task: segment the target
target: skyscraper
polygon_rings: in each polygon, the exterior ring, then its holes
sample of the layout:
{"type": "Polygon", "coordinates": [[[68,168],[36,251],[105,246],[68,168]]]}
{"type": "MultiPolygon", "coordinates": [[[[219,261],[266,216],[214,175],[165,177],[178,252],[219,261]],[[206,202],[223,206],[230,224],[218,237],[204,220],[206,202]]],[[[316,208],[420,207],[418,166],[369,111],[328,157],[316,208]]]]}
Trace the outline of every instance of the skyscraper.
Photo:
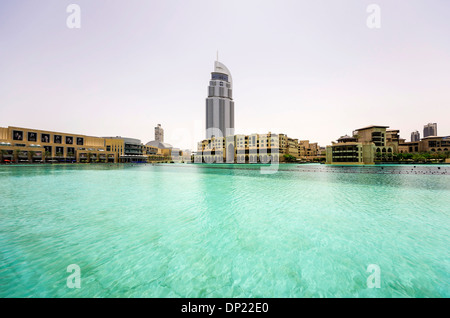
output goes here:
{"type": "Polygon", "coordinates": [[[161,124],[158,124],[156,128],[155,126],[155,140],[162,143],[164,142],[164,131],[161,126],[161,124]]]}
{"type": "Polygon", "coordinates": [[[424,138],[426,137],[433,136],[437,136],[437,123],[430,123],[424,126],[424,138]]]}
{"type": "Polygon", "coordinates": [[[218,61],[216,61],[214,70],[211,74],[211,80],[208,89],[208,96],[206,99],[206,139],[223,136],[224,137],[234,135],[234,102],[232,98],[232,77],[230,72],[226,66],[218,61]]]}
{"type": "Polygon", "coordinates": [[[411,142],[415,142],[420,141],[420,133],[417,131],[413,132],[411,134],[411,142]]]}

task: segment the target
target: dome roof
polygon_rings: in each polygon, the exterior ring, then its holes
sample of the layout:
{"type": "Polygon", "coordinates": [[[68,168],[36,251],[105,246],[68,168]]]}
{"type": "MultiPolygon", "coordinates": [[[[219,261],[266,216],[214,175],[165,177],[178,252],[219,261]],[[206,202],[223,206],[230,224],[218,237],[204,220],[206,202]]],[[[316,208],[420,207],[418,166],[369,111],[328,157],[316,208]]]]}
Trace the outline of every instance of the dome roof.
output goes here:
{"type": "Polygon", "coordinates": [[[155,140],[154,140],[147,143],[146,146],[150,146],[155,147],[162,149],[169,149],[173,148],[173,146],[167,143],[160,142],[155,140]]]}
{"type": "Polygon", "coordinates": [[[343,136],[342,136],[337,140],[340,141],[348,141],[346,142],[352,141],[356,141],[357,139],[356,137],[352,137],[347,135],[343,136]]]}

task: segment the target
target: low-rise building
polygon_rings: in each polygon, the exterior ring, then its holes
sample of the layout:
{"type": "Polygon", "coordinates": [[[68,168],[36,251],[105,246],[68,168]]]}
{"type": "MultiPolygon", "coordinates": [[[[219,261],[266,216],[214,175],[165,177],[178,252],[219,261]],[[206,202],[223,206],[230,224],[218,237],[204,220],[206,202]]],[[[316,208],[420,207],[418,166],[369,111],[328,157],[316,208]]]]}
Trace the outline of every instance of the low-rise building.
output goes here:
{"type": "MultiPolygon", "coordinates": [[[[285,155],[289,155],[298,160],[301,156],[301,144],[296,138],[291,138],[284,134],[274,134],[270,132],[266,134],[256,134],[247,135],[239,134],[227,137],[215,137],[204,140],[198,143],[197,151],[194,155],[194,162],[199,163],[204,162],[209,163],[216,162],[239,163],[258,163],[285,162],[285,155]]],[[[319,147],[317,143],[309,144],[308,140],[308,155],[310,158],[317,157],[319,147]]]]}
{"type": "Polygon", "coordinates": [[[139,139],[122,137],[118,136],[114,137],[96,137],[77,134],[58,132],[10,126],[6,128],[0,127],[0,163],[100,163],[104,162],[115,163],[142,162],[169,161],[190,161],[191,155],[189,151],[182,151],[167,144],[157,142],[157,145],[143,145],[139,139]]]}
{"type": "Polygon", "coordinates": [[[143,154],[144,147],[139,139],[118,136],[114,137],[104,137],[107,147],[111,145],[111,150],[116,152],[116,154],[118,157],[118,162],[122,163],[137,162],[147,162],[147,156],[143,154]]]}
{"type": "Polygon", "coordinates": [[[428,136],[430,137],[425,137],[418,141],[411,142],[399,141],[399,153],[419,153],[424,152],[439,153],[448,152],[450,149],[450,136],[428,136]]]}
{"type": "Polygon", "coordinates": [[[117,162],[118,158],[115,152],[107,150],[105,138],[68,133],[50,131],[10,126],[6,128],[0,127],[0,143],[1,163],[14,162],[18,163],[51,162],[117,162]]]}
{"type": "Polygon", "coordinates": [[[396,145],[394,145],[398,136],[398,131],[394,130],[387,132],[386,130],[389,126],[378,126],[374,125],[355,130],[352,136],[343,136],[326,148],[326,164],[338,164],[342,165],[349,164],[373,164],[377,161],[390,161],[393,157],[394,147],[398,147],[398,140],[396,145]]]}

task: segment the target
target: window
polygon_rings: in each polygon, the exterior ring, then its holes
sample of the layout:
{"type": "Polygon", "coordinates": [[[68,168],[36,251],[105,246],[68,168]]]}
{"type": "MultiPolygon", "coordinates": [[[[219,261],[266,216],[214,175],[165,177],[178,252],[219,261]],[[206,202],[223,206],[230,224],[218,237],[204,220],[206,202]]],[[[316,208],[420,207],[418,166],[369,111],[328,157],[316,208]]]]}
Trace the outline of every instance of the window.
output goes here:
{"type": "Polygon", "coordinates": [[[77,137],[77,145],[84,145],[84,138],[80,137],[77,137]]]}
{"type": "Polygon", "coordinates": [[[57,157],[58,156],[63,156],[64,154],[64,147],[56,147],[55,149],[57,157]]]}
{"type": "Polygon", "coordinates": [[[229,82],[228,81],[228,75],[219,73],[212,73],[212,80],[220,80],[229,82]]]}
{"type": "Polygon", "coordinates": [[[70,157],[74,157],[75,152],[75,148],[73,147],[68,147],[67,150],[67,155],[70,157]]]}
{"type": "Polygon", "coordinates": [[[106,146],[106,151],[109,151],[107,152],[111,151],[111,146],[106,146]]]}
{"type": "Polygon", "coordinates": [[[62,136],[60,135],[54,135],[54,143],[61,144],[62,142],[62,136]]]}
{"type": "Polygon", "coordinates": [[[36,142],[37,140],[37,133],[32,132],[28,132],[28,141],[32,142],[36,142]]]}
{"type": "Polygon", "coordinates": [[[47,156],[47,154],[48,152],[50,156],[52,153],[52,146],[44,146],[45,152],[47,156]]]}
{"type": "Polygon", "coordinates": [[[68,144],[72,145],[73,143],[73,137],[69,136],[66,136],[65,141],[66,139],[66,144],[68,144]]]}
{"type": "Polygon", "coordinates": [[[23,140],[23,131],[18,131],[14,130],[13,133],[13,140],[23,140]]]}
{"type": "Polygon", "coordinates": [[[41,134],[41,142],[48,143],[50,142],[50,135],[48,134],[41,134]]]}

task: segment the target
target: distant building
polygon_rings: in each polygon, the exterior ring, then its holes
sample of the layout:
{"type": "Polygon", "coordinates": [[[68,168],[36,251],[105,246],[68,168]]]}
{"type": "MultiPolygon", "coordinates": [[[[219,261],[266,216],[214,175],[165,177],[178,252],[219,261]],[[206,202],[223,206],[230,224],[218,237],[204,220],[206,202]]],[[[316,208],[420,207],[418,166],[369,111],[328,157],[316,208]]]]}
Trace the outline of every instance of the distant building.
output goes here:
{"type": "Polygon", "coordinates": [[[163,143],[164,143],[164,131],[160,124],[158,124],[156,128],[155,126],[155,140],[160,142],[163,143]]]}
{"type": "Polygon", "coordinates": [[[319,147],[318,143],[310,143],[309,140],[300,140],[299,143],[299,154],[301,159],[308,159],[312,157],[318,156],[319,152],[319,147]]]}
{"type": "Polygon", "coordinates": [[[417,131],[415,131],[411,133],[411,142],[415,142],[420,141],[420,133],[417,131]]]}
{"type": "Polygon", "coordinates": [[[424,138],[431,136],[437,136],[437,123],[430,123],[424,126],[424,138]]]}
{"type": "Polygon", "coordinates": [[[164,131],[160,124],[158,124],[156,128],[155,126],[155,139],[152,141],[146,143],[145,146],[153,147],[161,149],[173,149],[173,147],[171,144],[167,143],[164,142],[164,131]]]}

